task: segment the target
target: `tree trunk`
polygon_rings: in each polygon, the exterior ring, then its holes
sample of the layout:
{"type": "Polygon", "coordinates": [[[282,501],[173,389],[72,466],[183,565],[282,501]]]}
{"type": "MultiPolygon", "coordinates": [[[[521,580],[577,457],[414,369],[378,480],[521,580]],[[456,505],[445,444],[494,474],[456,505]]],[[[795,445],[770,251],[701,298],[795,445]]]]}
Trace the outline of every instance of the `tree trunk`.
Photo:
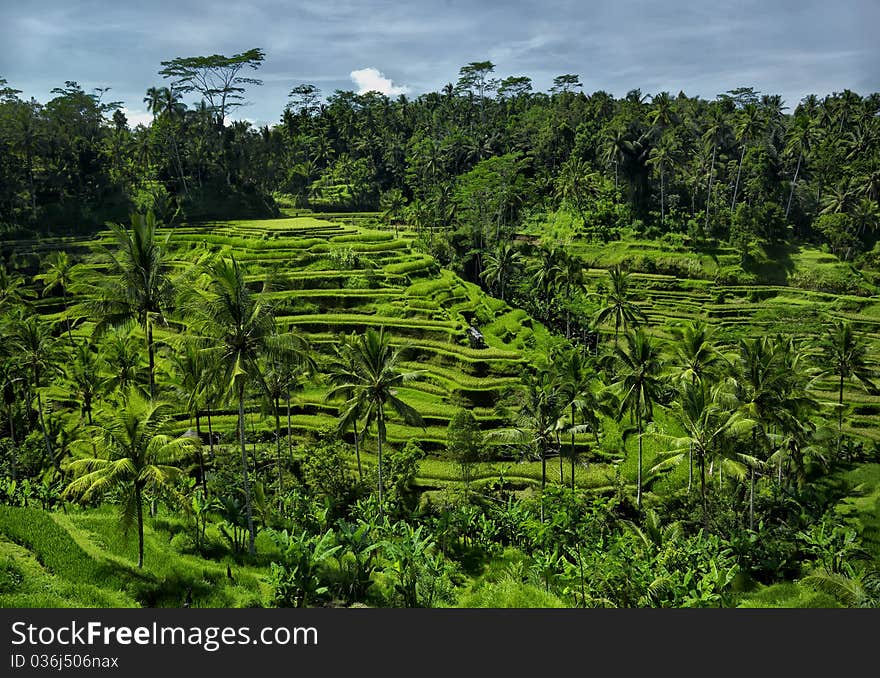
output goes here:
{"type": "Polygon", "coordinates": [[[801,164],[803,154],[802,151],[799,155],[798,161],[793,179],[790,193],[789,198],[786,209],[785,215],[787,220],[789,215],[791,204],[797,181],[799,172],[799,168],[801,164]]]}
{"type": "Polygon", "coordinates": [[[738,189],[739,184],[740,180],[740,175],[745,153],[746,147],[744,144],[742,151],[737,173],[736,178],[731,208],[731,216],[735,208],[738,189]]]}
{"type": "Polygon", "coordinates": [[[244,387],[241,383],[238,388],[239,429],[241,450],[242,472],[249,537],[249,553],[252,557],[255,553],[255,533],[252,508],[251,503],[251,496],[250,485],[248,475],[248,466],[245,433],[244,392],[244,387]]]}
{"type": "Polygon", "coordinates": [[[45,423],[44,415],[42,405],[41,396],[37,387],[36,394],[39,422],[45,445],[47,457],[47,461],[51,463],[56,469],[60,471],[60,465],[55,459],[51,443],[45,423]]]}
{"type": "Polygon", "coordinates": [[[384,411],[381,405],[378,409],[377,434],[378,468],[378,488],[379,510],[380,523],[384,516],[383,493],[383,470],[382,455],[385,432],[384,411]]]}
{"type": "Polygon", "coordinates": [[[200,472],[200,476],[203,492],[207,498],[206,476],[205,471],[204,457],[201,444],[200,418],[198,408],[195,413],[196,427],[197,436],[199,441],[198,453],[200,472]]]}
{"type": "Polygon", "coordinates": [[[140,485],[136,484],[135,487],[135,496],[137,516],[138,534],[138,562],[137,567],[142,570],[143,567],[144,555],[144,533],[143,510],[143,505],[141,489],[140,485]]]}
{"type": "Polygon", "coordinates": [[[148,318],[146,325],[146,339],[148,352],[149,370],[149,386],[151,399],[155,399],[156,394],[155,379],[154,370],[155,372],[155,360],[152,324],[148,318]]]}
{"type": "Polygon", "coordinates": [[[839,376],[838,419],[837,451],[838,460],[840,455],[842,440],[843,401],[844,387],[844,376],[842,372],[839,376]]]}
{"type": "MultiPolygon", "coordinates": [[[[573,429],[571,432],[571,448],[570,452],[571,456],[570,460],[571,464],[571,488],[574,493],[575,489],[575,464],[576,460],[575,437],[573,429]]],[[[573,403],[571,406],[572,426],[573,428],[575,424],[575,408],[573,403]]]]}
{"type": "Polygon", "coordinates": [[[642,435],[642,419],[640,410],[637,410],[638,445],[638,458],[637,481],[637,509],[641,511],[642,495],[642,460],[643,456],[642,435]]]}
{"type": "Polygon", "coordinates": [[[353,427],[354,439],[356,455],[358,469],[359,481],[363,483],[363,476],[361,460],[359,444],[359,436],[357,428],[357,421],[355,421],[353,427]]]}
{"type": "Polygon", "coordinates": [[[693,445],[692,441],[689,445],[688,462],[689,462],[688,475],[688,485],[687,492],[689,496],[692,488],[693,480],[693,445]]]}
{"type": "Polygon", "coordinates": [[[665,224],[665,201],[664,178],[663,166],[661,162],[660,166],[661,190],[661,230],[665,224]]]}
{"type": "Polygon", "coordinates": [[[560,434],[557,430],[556,435],[557,448],[559,459],[560,485],[564,485],[564,470],[562,448],[560,440],[560,434]]]}
{"type": "Polygon", "coordinates": [[[709,178],[707,197],[706,213],[704,229],[704,235],[708,235],[709,215],[710,211],[711,195],[714,171],[714,165],[716,156],[717,144],[713,148],[713,152],[709,178]]]}
{"type": "Polygon", "coordinates": [[[214,458],[214,438],[212,424],[211,415],[211,411],[210,406],[206,406],[207,413],[207,417],[209,433],[209,446],[210,454],[213,461],[214,458]]]}
{"type": "Polygon", "coordinates": [[[706,488],[705,463],[704,454],[701,452],[699,456],[699,461],[701,481],[701,492],[703,512],[703,521],[705,530],[708,532],[708,509],[706,488]]]}
{"type": "Polygon", "coordinates": [[[749,527],[750,531],[754,531],[754,504],[755,482],[755,472],[754,467],[752,467],[750,477],[750,495],[749,518],[749,527]]]}
{"type": "Polygon", "coordinates": [[[283,480],[281,456],[280,425],[279,404],[279,400],[276,396],[273,401],[275,423],[276,445],[277,468],[278,476],[278,490],[279,512],[282,512],[283,507],[282,500],[283,480]]]}
{"type": "Polygon", "coordinates": [[[287,433],[288,453],[291,463],[293,459],[292,448],[291,417],[290,395],[288,391],[286,398],[286,403],[287,425],[287,433]]]}
{"type": "Polygon", "coordinates": [[[16,463],[18,455],[15,436],[14,419],[12,404],[10,403],[7,408],[9,424],[10,438],[12,444],[11,467],[12,480],[17,480],[17,465],[16,463]]]}

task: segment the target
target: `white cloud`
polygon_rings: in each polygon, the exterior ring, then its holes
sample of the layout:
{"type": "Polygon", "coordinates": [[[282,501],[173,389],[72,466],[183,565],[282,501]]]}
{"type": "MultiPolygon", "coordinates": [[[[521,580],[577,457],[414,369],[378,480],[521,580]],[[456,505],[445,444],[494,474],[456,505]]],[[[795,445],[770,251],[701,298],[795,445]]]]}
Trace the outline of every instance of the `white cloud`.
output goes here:
{"type": "Polygon", "coordinates": [[[358,94],[363,94],[372,91],[376,91],[388,96],[395,96],[409,92],[407,87],[394,85],[392,81],[384,76],[380,71],[372,67],[352,71],[349,75],[358,88],[358,94]]]}
{"type": "Polygon", "coordinates": [[[141,110],[131,110],[123,106],[121,110],[128,120],[129,127],[133,128],[140,124],[147,126],[150,124],[153,118],[152,114],[141,110]]]}

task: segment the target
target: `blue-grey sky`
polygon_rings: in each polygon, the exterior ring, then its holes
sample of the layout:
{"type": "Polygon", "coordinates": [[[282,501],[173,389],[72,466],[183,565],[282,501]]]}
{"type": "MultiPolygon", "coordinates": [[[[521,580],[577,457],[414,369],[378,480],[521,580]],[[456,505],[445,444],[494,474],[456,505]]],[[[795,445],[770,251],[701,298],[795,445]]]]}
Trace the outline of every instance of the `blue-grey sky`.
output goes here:
{"type": "Polygon", "coordinates": [[[265,85],[248,89],[250,104],[231,116],[269,124],[277,122],[292,87],[304,82],[316,84],[325,96],[337,89],[404,92],[413,97],[457,80],[459,67],[473,61],[492,60],[497,76],[524,75],[532,77],[535,89],[546,91],[557,74],[578,73],[587,93],[602,89],[620,97],[634,87],[646,94],[665,90],[710,98],[736,86],[752,86],[763,93],[781,94],[791,110],[808,92],[821,96],[848,88],[864,95],[880,90],[880,2],[873,0],[671,0],[652,2],[645,0],[491,0],[293,0],[259,0],[232,2],[225,0],[37,0],[0,0],[0,76],[28,96],[46,102],[52,88],[74,79],[85,88],[110,87],[109,98],[123,101],[132,123],[149,119],[142,100],[147,87],[166,84],[158,74],[161,61],[176,57],[219,53],[229,55],[260,46],[267,58],[256,75],[265,85]]]}

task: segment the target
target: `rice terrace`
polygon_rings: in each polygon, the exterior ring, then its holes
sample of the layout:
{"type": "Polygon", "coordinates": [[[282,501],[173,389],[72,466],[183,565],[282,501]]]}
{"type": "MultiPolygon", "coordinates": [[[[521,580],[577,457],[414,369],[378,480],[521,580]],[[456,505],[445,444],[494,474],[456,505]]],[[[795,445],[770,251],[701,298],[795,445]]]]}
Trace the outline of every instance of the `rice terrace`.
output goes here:
{"type": "Polygon", "coordinates": [[[131,124],[118,102],[69,80],[41,104],[0,78],[0,607],[878,607],[880,590],[880,94],[818,93],[795,103],[743,86],[709,99],[678,93],[588,94],[578,74],[559,75],[547,92],[487,61],[467,63],[447,87],[415,96],[337,90],[325,97],[315,84],[294,83],[277,124],[260,126],[235,118],[246,96],[258,98],[264,51],[165,60],[145,98],[150,120],[131,124]]]}

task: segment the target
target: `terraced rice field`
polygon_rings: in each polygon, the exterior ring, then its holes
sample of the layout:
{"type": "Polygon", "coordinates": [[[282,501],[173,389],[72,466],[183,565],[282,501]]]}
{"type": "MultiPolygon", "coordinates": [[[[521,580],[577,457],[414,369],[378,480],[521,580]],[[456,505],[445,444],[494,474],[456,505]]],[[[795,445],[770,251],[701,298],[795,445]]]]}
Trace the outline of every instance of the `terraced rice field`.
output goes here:
{"type": "MultiPolygon", "coordinates": [[[[243,264],[255,291],[262,291],[275,310],[278,328],[303,334],[318,353],[318,362],[331,359],[333,345],[343,334],[384,327],[394,345],[405,347],[405,369],[418,371],[422,376],[399,391],[401,396],[420,411],[426,423],[425,429],[413,428],[393,419],[388,425],[388,438],[393,447],[415,438],[427,452],[440,452],[445,446],[447,425],[458,407],[470,408],[486,431],[505,424],[495,409],[506,391],[517,383],[524,363],[530,360],[525,349],[549,336],[544,327],[446,270],[413,248],[411,236],[356,225],[306,216],[283,219],[213,223],[164,229],[174,266],[181,273],[202,255],[211,252],[234,256],[243,264]],[[485,347],[472,347],[466,330],[474,324],[484,333],[485,347]],[[517,326],[515,334],[508,330],[512,320],[517,326]]],[[[290,426],[296,441],[308,433],[335,427],[340,403],[325,400],[329,386],[320,375],[291,400],[290,426]]],[[[41,241],[43,254],[58,247],[83,256],[100,244],[113,245],[109,231],[83,242],[64,239],[41,241]]],[[[268,449],[274,436],[273,419],[262,414],[255,400],[248,410],[255,437],[268,449]]],[[[212,413],[212,424],[223,440],[235,440],[236,409],[232,403],[212,413]]],[[[51,297],[39,300],[39,311],[48,318],[61,320],[64,300],[51,297]]],[[[92,334],[93,323],[84,317],[75,321],[74,335],[86,337],[92,334]]],[[[157,327],[156,341],[167,339],[179,329],[157,327]]],[[[438,466],[438,482],[450,475],[451,464],[438,466]]],[[[498,477],[498,468],[488,463],[482,475],[498,477]]],[[[188,415],[179,416],[181,430],[191,425],[188,415]]],[[[369,464],[371,453],[369,438],[363,452],[369,464]]],[[[539,479],[532,468],[524,474],[539,479]]],[[[63,401],[64,394],[55,390],[55,397],[63,401]]],[[[287,412],[282,417],[286,434],[287,412]]]]}
{"type": "MultiPolygon", "coordinates": [[[[342,334],[384,327],[395,345],[406,347],[404,367],[422,374],[400,394],[425,416],[426,429],[415,429],[392,420],[387,430],[390,444],[397,447],[414,438],[432,456],[422,461],[420,484],[439,488],[458,478],[455,466],[442,457],[448,423],[458,406],[471,409],[485,431],[505,425],[496,407],[549,337],[548,330],[525,313],[491,297],[413,248],[412,234],[366,228],[354,214],[344,220],[300,215],[276,220],[220,222],[166,229],[175,267],[181,271],[206,252],[232,254],[244,264],[254,290],[262,290],[275,309],[278,327],[303,334],[325,360],[342,334]],[[466,332],[470,325],[478,326],[486,340],[485,348],[471,347],[466,332]]],[[[663,250],[661,243],[612,243],[607,247],[574,243],[571,248],[584,259],[588,291],[601,293],[610,265],[631,260],[634,254],[666,260],[674,254],[684,275],[633,272],[632,296],[646,314],[652,333],[672,340],[674,327],[700,318],[717,328],[719,340],[730,350],[739,337],[776,333],[815,336],[834,318],[849,319],[871,341],[870,361],[880,370],[880,299],[876,296],[835,295],[786,284],[725,284],[717,273],[737,257],[733,251],[709,256],[663,250]]],[[[325,400],[328,386],[320,377],[292,399],[289,421],[294,438],[336,426],[339,404],[325,400]]],[[[576,442],[586,462],[578,466],[575,480],[583,487],[608,487],[613,481],[616,464],[625,458],[613,433],[597,451],[585,435],[576,442]]],[[[844,398],[851,407],[844,429],[868,441],[880,441],[880,399],[848,383],[844,398]]],[[[540,461],[518,462],[510,450],[498,447],[493,461],[476,465],[473,478],[492,480],[502,476],[535,485],[540,481],[540,461]]],[[[109,231],[91,239],[60,238],[10,244],[26,257],[63,248],[81,258],[100,243],[111,244],[109,231]]],[[[262,448],[273,447],[273,421],[254,402],[249,408],[249,426],[262,448]]],[[[231,404],[213,413],[213,426],[223,440],[233,440],[237,413],[231,404]]],[[[40,312],[53,319],[61,319],[64,301],[57,296],[38,300],[40,312]]],[[[833,257],[807,250],[796,265],[841,266],[833,257]]],[[[814,395],[827,404],[837,400],[834,379],[816,381],[814,395]]],[[[75,324],[74,334],[89,337],[93,326],[87,318],[75,324]]],[[[159,342],[178,330],[170,327],[155,331],[159,342]]],[[[373,459],[369,437],[363,450],[366,464],[373,459]]],[[[187,416],[179,415],[181,431],[192,424],[187,416]]],[[[602,341],[608,341],[614,328],[604,328],[602,341]]],[[[286,434],[288,412],[282,412],[282,426],[286,434]]],[[[618,470],[627,471],[629,459],[618,470]]]]}

